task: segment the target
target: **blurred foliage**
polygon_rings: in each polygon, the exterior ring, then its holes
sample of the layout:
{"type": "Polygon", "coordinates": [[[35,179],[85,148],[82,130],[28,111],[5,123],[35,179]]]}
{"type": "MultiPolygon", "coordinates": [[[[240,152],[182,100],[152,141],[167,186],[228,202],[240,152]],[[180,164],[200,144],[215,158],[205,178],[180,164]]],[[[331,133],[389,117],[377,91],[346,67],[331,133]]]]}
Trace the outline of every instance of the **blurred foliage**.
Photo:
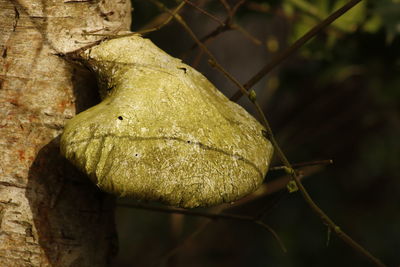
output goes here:
{"type": "MultiPolygon", "coordinates": [[[[375,33],[381,30],[385,30],[388,43],[392,42],[396,35],[400,34],[400,23],[399,19],[400,9],[400,0],[364,0],[334,22],[328,30],[329,36],[328,46],[331,47],[339,40],[341,36],[358,31],[361,32],[375,33]]],[[[299,38],[312,27],[349,1],[345,0],[285,0],[283,1],[251,1],[259,4],[260,10],[282,9],[288,20],[292,21],[293,25],[289,40],[294,41],[299,38]]]]}
{"type": "MultiPolygon", "coordinates": [[[[293,56],[262,80],[255,88],[283,150],[293,163],[318,159],[334,159],[334,165],[320,168],[304,182],[314,200],[349,234],[389,266],[399,266],[398,249],[400,245],[400,177],[398,170],[400,156],[400,0],[365,0],[304,46],[299,53],[293,56]]],[[[159,266],[328,266],[373,266],[332,234],[327,246],[327,229],[304,202],[298,193],[289,194],[283,190],[230,210],[231,213],[256,214],[266,206],[270,207],[266,220],[278,233],[289,250],[284,254],[269,233],[253,225],[226,221],[214,222],[195,238],[187,242],[169,264],[159,266]]],[[[263,47],[250,42],[239,42],[244,36],[236,31],[219,34],[209,46],[224,66],[245,82],[262,67],[256,64],[261,57],[264,64],[316,24],[347,1],[335,0],[244,1],[235,18],[235,22],[262,41],[263,47]],[[250,77],[242,76],[250,69],[250,77]]],[[[177,238],[183,238],[192,232],[203,219],[183,218],[181,233],[174,237],[174,217],[153,212],[118,209],[117,215],[121,246],[121,253],[114,266],[149,266],[177,244],[177,238]]],[[[198,50],[189,49],[193,43],[179,25],[172,24],[148,36],[165,50],[176,56],[184,54],[188,63],[198,55],[198,50]]],[[[188,6],[182,14],[200,38],[219,26],[207,17],[188,6]]],[[[139,29],[153,20],[161,12],[146,0],[132,1],[135,8],[133,29],[139,29]]],[[[225,92],[232,93],[236,88],[230,86],[218,72],[208,67],[205,56],[196,67],[225,92]]],[[[220,1],[193,0],[197,5],[224,20],[226,13],[220,1]]],[[[271,172],[266,177],[267,182],[280,179],[283,173],[271,172]]],[[[176,1],[164,1],[170,7],[176,6],[176,1]]],[[[252,110],[246,101],[239,102],[252,110]]],[[[227,1],[231,6],[238,1],[227,1]]]]}

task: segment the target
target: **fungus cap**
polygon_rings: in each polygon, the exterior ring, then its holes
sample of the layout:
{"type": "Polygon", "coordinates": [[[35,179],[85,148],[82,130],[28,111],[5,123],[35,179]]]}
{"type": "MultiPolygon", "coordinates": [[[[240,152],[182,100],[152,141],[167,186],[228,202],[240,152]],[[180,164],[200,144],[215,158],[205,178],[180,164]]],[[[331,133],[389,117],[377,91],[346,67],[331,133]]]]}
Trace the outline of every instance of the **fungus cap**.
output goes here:
{"type": "Polygon", "coordinates": [[[105,41],[80,53],[83,62],[95,72],[99,83],[102,102],[72,118],[66,125],[61,138],[61,153],[75,165],[87,174],[100,189],[121,196],[131,196],[138,199],[160,201],[172,206],[187,207],[208,206],[234,201],[255,190],[262,182],[266,174],[273,151],[270,141],[263,136],[263,126],[240,106],[230,101],[211,84],[202,74],[156,47],[152,42],[137,35],[133,35],[105,41]]]}

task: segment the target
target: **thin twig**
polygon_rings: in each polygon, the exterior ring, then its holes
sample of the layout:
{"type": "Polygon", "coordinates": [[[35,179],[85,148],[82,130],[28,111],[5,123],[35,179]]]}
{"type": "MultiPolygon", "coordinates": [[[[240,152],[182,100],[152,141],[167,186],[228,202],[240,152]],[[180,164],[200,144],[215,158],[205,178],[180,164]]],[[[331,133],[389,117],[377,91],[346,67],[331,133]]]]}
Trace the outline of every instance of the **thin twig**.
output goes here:
{"type": "Polygon", "coordinates": [[[227,0],[219,0],[226,10],[229,15],[230,15],[232,11],[230,5],[225,1],[227,0]]]}
{"type": "MultiPolygon", "coordinates": [[[[313,200],[303,185],[299,177],[295,171],[291,171],[291,176],[295,182],[299,190],[306,202],[312,210],[332,231],[336,233],[338,237],[342,239],[348,245],[363,255],[372,262],[378,266],[386,266],[382,262],[354,240],[348,235],[344,232],[336,224],[313,200]]],[[[273,134],[272,130],[266,117],[257,102],[253,101],[255,105],[257,110],[262,114],[263,123],[266,128],[269,135],[269,139],[273,145],[278,156],[284,165],[289,169],[293,170],[292,166],[280,148],[273,134]]]]}
{"type": "Polygon", "coordinates": [[[218,62],[214,56],[202,42],[201,42],[179,14],[174,14],[167,8],[161,3],[160,3],[155,0],[150,0],[154,3],[159,7],[173,15],[176,20],[189,34],[192,38],[204,52],[208,55],[209,59],[209,63],[216,68],[223,72],[223,74],[237,86],[243,90],[241,94],[247,95],[248,91],[230,74],[226,71],[224,69],[218,62]]]}
{"type": "Polygon", "coordinates": [[[279,236],[271,227],[260,220],[255,220],[254,222],[258,225],[270,232],[273,236],[276,241],[277,241],[281,248],[286,254],[287,250],[284,244],[281,240],[279,236]]]}
{"type": "MultiPolygon", "coordinates": [[[[204,43],[209,40],[224,32],[232,30],[237,30],[241,33],[243,34],[257,45],[261,45],[261,41],[260,41],[238,25],[233,22],[233,18],[236,13],[240,7],[240,6],[244,4],[246,2],[243,0],[237,2],[233,8],[230,7],[226,1],[223,0],[219,2],[221,2],[225,8],[228,14],[228,15],[224,22],[208,34],[203,37],[199,39],[201,43],[204,43]]],[[[190,48],[191,50],[197,47],[198,46],[198,42],[194,42],[196,43],[190,48]]]]}
{"type": "MultiPolygon", "coordinates": [[[[262,120],[263,124],[267,130],[268,138],[273,145],[278,156],[282,162],[289,170],[293,170],[292,166],[276,141],[268,121],[260,106],[256,100],[256,96],[254,90],[250,91],[250,92],[235,79],[225,71],[205,45],[200,42],[190,28],[179,14],[173,14],[170,10],[160,3],[157,4],[175,17],[178,23],[180,23],[204,52],[209,56],[209,62],[221,71],[232,81],[238,86],[242,94],[248,96],[250,100],[254,105],[262,120]]],[[[331,230],[348,245],[363,255],[372,262],[378,266],[385,266],[379,259],[375,257],[369,252],[350,237],[337,226],[319,207],[312,199],[303,185],[295,171],[291,171],[291,175],[306,202],[310,207],[331,230]]],[[[328,18],[312,29],[311,31],[301,38],[304,41],[295,41],[296,47],[289,53],[273,66],[273,67],[295,51],[318,32],[342,15],[361,0],[352,0],[335,12],[328,18]]],[[[256,82],[264,75],[262,71],[256,75],[252,82],[256,82]]],[[[248,219],[242,219],[247,216],[235,215],[228,215],[230,220],[233,216],[239,218],[238,220],[250,220],[248,219]]],[[[216,215],[208,214],[204,216],[209,218],[216,215]]],[[[224,218],[225,214],[218,218],[224,218]]],[[[190,211],[190,213],[198,213],[196,212],[190,211]]],[[[254,218],[250,217],[253,222],[254,218]]]]}
{"type": "Polygon", "coordinates": [[[187,242],[195,237],[199,234],[209,225],[210,221],[206,221],[195,230],[189,235],[186,237],[181,239],[180,243],[167,252],[164,256],[162,256],[160,260],[156,260],[158,261],[152,266],[158,266],[165,262],[179,251],[187,242]]]}
{"type": "Polygon", "coordinates": [[[245,2],[245,0],[241,0],[237,2],[232,9],[232,16],[234,16],[238,10],[245,2]]]}
{"type": "Polygon", "coordinates": [[[249,32],[239,25],[234,23],[231,25],[231,29],[236,30],[241,33],[248,39],[254,43],[256,45],[262,45],[262,41],[261,41],[254,36],[249,32]]]}
{"type": "MultiPolygon", "coordinates": [[[[235,30],[236,30],[251,41],[256,45],[262,45],[262,41],[261,41],[254,36],[238,24],[232,22],[228,18],[223,25],[221,25],[217,27],[212,31],[201,38],[198,40],[202,43],[204,43],[216,37],[220,34],[228,31],[235,30]]],[[[197,41],[190,47],[190,51],[191,50],[195,49],[198,45],[197,41]]]]}
{"type": "MultiPolygon", "coordinates": [[[[169,24],[169,22],[173,19],[173,15],[169,14],[168,13],[168,18],[162,23],[154,27],[147,29],[139,30],[138,33],[143,35],[152,32],[157,31],[161,29],[165,26],[169,24]]],[[[186,2],[182,2],[174,9],[173,14],[177,14],[184,6],[186,2]]]]}
{"type": "Polygon", "coordinates": [[[217,213],[212,213],[196,211],[178,208],[158,206],[149,205],[140,203],[119,203],[118,206],[121,207],[140,209],[147,210],[155,211],[165,213],[184,214],[182,215],[191,216],[202,217],[214,220],[223,219],[245,221],[254,221],[254,218],[250,216],[240,215],[235,214],[217,213]]]}
{"type": "Polygon", "coordinates": [[[223,26],[226,24],[218,18],[207,11],[199,7],[190,1],[188,0],[183,0],[183,1],[197,10],[205,15],[209,17],[218,23],[222,26],[223,26]]]}
{"type": "MultiPolygon", "coordinates": [[[[232,28],[230,24],[228,24],[228,20],[226,20],[224,24],[219,26],[212,31],[201,38],[198,40],[202,43],[204,43],[214,38],[218,35],[224,32],[232,30],[232,28]]],[[[196,48],[198,45],[198,43],[196,41],[191,47],[190,49],[192,50],[196,48]]]]}
{"type": "MultiPolygon", "coordinates": [[[[177,245],[166,253],[163,257],[154,264],[154,266],[157,266],[165,262],[171,257],[177,253],[188,241],[192,239],[200,233],[212,222],[211,220],[207,218],[205,222],[196,228],[191,234],[184,238],[182,238],[178,245],[177,245]]],[[[278,243],[281,248],[284,252],[288,252],[287,251],[284,244],[277,233],[268,225],[261,221],[261,216],[257,216],[258,219],[253,222],[270,232],[278,243]]],[[[285,193],[280,195],[273,204],[272,209],[283,197],[288,194],[285,193]]],[[[223,209],[227,209],[230,207],[225,207],[227,208],[221,208],[223,209]]],[[[263,214],[265,215],[264,211],[263,214]]]]}
{"type": "MultiPolygon", "coordinates": [[[[294,168],[297,168],[309,166],[322,165],[328,165],[333,164],[333,160],[321,160],[317,161],[312,161],[297,163],[292,164],[293,169],[294,168]]],[[[276,166],[269,168],[269,171],[272,171],[285,170],[286,166],[276,166]]]]}
{"type": "MultiPolygon", "coordinates": [[[[267,64],[255,75],[247,82],[243,85],[247,90],[253,86],[273,69],[296,52],[307,42],[314,37],[329,25],[357,4],[363,0],[350,0],[349,2],[333,13],[324,20],[322,21],[300,38],[297,41],[280,53],[273,57],[271,61],[267,64]]],[[[239,100],[242,95],[242,90],[238,90],[230,99],[231,101],[235,101],[239,100]]]]}
{"type": "Polygon", "coordinates": [[[155,211],[165,213],[183,214],[184,215],[191,216],[202,217],[214,220],[223,219],[228,220],[232,220],[248,222],[257,224],[271,233],[273,237],[277,240],[279,245],[284,252],[288,252],[287,251],[283,243],[280,239],[276,232],[269,226],[263,222],[257,217],[248,216],[244,215],[220,213],[214,213],[202,212],[184,209],[178,208],[155,206],[138,203],[120,203],[116,205],[120,206],[118,207],[133,208],[147,210],[155,211]]]}
{"type": "MultiPolygon", "coordinates": [[[[282,191],[283,189],[287,188],[287,184],[291,181],[290,175],[284,175],[284,176],[273,180],[263,184],[254,192],[248,195],[233,203],[220,205],[219,207],[223,207],[227,209],[244,205],[257,199],[259,199],[277,192],[281,190],[284,194],[288,190],[282,191]]],[[[313,174],[318,170],[314,168],[312,171],[308,170],[306,172],[302,171],[297,171],[301,180],[313,174]]],[[[262,217],[267,213],[264,212],[272,210],[267,206],[262,208],[263,212],[259,213],[266,213],[262,217]]],[[[283,170],[287,170],[287,167],[281,166],[277,166],[278,168],[283,170]]],[[[303,165],[306,166],[322,166],[318,164],[316,165],[303,165]]]]}

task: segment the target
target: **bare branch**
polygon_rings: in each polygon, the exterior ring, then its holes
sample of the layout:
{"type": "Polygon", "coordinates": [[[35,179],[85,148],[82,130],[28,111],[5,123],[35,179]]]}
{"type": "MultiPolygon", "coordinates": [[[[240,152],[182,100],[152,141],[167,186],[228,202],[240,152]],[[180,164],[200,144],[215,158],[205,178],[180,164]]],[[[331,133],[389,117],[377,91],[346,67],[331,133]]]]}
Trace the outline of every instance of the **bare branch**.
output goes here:
{"type": "MultiPolygon", "coordinates": [[[[294,168],[298,168],[307,166],[324,165],[328,165],[333,164],[333,160],[322,160],[318,161],[313,161],[297,163],[292,164],[293,169],[294,168]]],[[[270,168],[269,171],[275,171],[282,170],[287,166],[276,166],[270,168]]]]}
{"type": "MultiPolygon", "coordinates": [[[[345,13],[362,0],[351,0],[341,8],[308,32],[290,47],[276,57],[268,64],[247,83],[243,86],[218,63],[213,55],[203,43],[199,41],[197,37],[186,23],[180,15],[174,14],[167,8],[156,0],[151,0],[158,6],[173,15],[174,17],[183,27],[209,58],[209,63],[223,73],[226,77],[237,85],[240,91],[234,95],[238,98],[243,94],[247,96],[254,105],[261,118],[262,123],[266,129],[266,136],[272,143],[278,156],[284,165],[286,170],[291,170],[289,173],[306,202],[317,216],[340,238],[348,245],[378,266],[385,266],[381,261],[360,245],[344,232],[333,221],[330,217],[325,214],[313,200],[301,182],[298,174],[296,173],[275,139],[270,124],[257,101],[255,90],[248,91],[248,89],[261,79],[268,72],[292,54],[324,28],[345,13]]],[[[174,209],[175,212],[188,215],[202,216],[212,219],[216,219],[220,218],[241,220],[248,221],[257,221],[258,218],[239,215],[225,214],[205,214],[200,212],[190,211],[178,209],[174,209]]],[[[156,209],[162,211],[157,207],[152,209],[156,209]]],[[[221,0],[222,3],[226,2],[221,0]]]]}
{"type": "MultiPolygon", "coordinates": [[[[285,50],[278,54],[255,75],[247,82],[242,86],[247,89],[253,86],[273,69],[279,65],[285,60],[291,56],[296,52],[307,42],[314,37],[323,30],[329,25],[357,4],[363,0],[350,0],[349,2],[322,21],[285,50]]],[[[230,99],[231,101],[235,101],[239,100],[242,95],[242,90],[238,90],[230,99]]]]}
{"type": "Polygon", "coordinates": [[[270,232],[277,241],[282,250],[285,252],[287,251],[281,240],[275,231],[269,226],[265,223],[259,220],[258,216],[256,217],[242,215],[221,213],[214,213],[202,212],[184,209],[178,208],[169,207],[155,206],[138,203],[119,203],[118,206],[120,207],[133,208],[154,211],[165,213],[184,214],[182,215],[191,216],[202,217],[214,220],[222,219],[229,220],[243,221],[257,224],[266,230],[270,232]]]}
{"type": "Polygon", "coordinates": [[[173,17],[173,14],[177,14],[178,14],[183,7],[184,7],[185,3],[186,2],[181,2],[174,10],[172,14],[168,14],[168,15],[167,19],[160,24],[155,27],[150,27],[152,28],[144,29],[137,32],[140,34],[148,34],[148,33],[156,31],[161,29],[165,26],[169,24],[173,17]]]}
{"type": "Polygon", "coordinates": [[[199,7],[190,1],[188,0],[183,0],[183,1],[197,10],[205,15],[209,17],[213,20],[220,24],[221,26],[225,25],[225,23],[215,16],[203,9],[199,7]]]}

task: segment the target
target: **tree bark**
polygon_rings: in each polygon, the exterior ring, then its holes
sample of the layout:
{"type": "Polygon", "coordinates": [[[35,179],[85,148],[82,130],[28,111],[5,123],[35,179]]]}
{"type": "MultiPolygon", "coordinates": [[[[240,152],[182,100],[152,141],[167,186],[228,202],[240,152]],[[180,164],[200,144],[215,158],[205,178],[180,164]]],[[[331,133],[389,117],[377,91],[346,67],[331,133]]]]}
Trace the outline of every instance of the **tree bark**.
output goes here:
{"type": "Polygon", "coordinates": [[[83,0],[78,1],[0,0],[0,259],[0,266],[106,266],[116,251],[116,238],[113,211],[113,199],[103,194],[59,154],[58,139],[66,120],[97,101],[97,89],[93,78],[90,73],[63,60],[58,54],[69,52],[91,43],[102,37],[84,34],[89,33],[114,34],[118,31],[130,29],[130,0],[89,1],[83,0]]]}

